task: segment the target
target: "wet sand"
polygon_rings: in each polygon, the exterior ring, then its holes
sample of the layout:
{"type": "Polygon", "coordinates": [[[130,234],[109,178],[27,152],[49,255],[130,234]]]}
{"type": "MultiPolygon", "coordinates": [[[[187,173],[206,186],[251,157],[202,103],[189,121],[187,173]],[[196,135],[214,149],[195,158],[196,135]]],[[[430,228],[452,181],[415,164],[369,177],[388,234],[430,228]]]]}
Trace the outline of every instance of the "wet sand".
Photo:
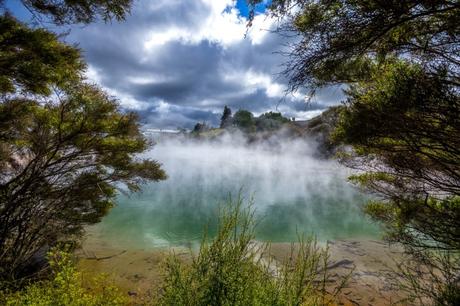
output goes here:
{"type": "MultiPolygon", "coordinates": [[[[391,247],[381,241],[369,240],[337,240],[329,243],[330,258],[328,266],[331,280],[340,280],[351,273],[350,279],[342,290],[340,296],[341,305],[397,305],[404,296],[394,284],[390,270],[395,268],[394,261],[401,258],[401,249],[397,247],[391,247]]],[[[190,251],[186,248],[160,249],[124,249],[107,243],[90,235],[83,243],[82,247],[77,253],[79,259],[79,268],[88,276],[99,273],[108,273],[110,279],[125,292],[131,296],[133,304],[140,304],[150,301],[155,294],[163,276],[161,264],[172,251],[186,261],[190,259],[190,251]]],[[[270,252],[274,259],[280,261],[290,254],[291,243],[276,243],[271,245],[270,252]]]]}

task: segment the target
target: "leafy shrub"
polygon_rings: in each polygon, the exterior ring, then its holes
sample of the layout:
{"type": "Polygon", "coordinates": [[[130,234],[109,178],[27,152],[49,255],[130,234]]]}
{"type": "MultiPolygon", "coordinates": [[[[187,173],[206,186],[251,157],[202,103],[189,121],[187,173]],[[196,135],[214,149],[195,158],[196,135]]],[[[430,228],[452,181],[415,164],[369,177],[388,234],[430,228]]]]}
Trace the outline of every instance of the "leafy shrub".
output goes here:
{"type": "Polygon", "coordinates": [[[127,302],[126,298],[122,295],[116,287],[109,283],[105,275],[101,275],[91,280],[87,286],[84,286],[81,273],[77,271],[69,252],[50,252],[49,259],[52,276],[50,280],[36,282],[19,291],[5,295],[4,300],[0,299],[0,303],[10,306],[65,306],[120,305],[125,305],[127,302]]]}
{"type": "Polygon", "coordinates": [[[257,244],[253,242],[255,224],[253,211],[250,206],[246,208],[242,207],[242,198],[222,210],[217,236],[210,244],[205,237],[202,242],[198,254],[193,257],[191,264],[184,263],[175,255],[170,256],[165,263],[165,278],[160,292],[159,305],[320,305],[328,304],[334,299],[339,290],[329,295],[326,291],[326,284],[329,280],[326,267],[328,258],[327,250],[320,249],[312,239],[300,239],[299,244],[291,249],[291,255],[282,264],[278,264],[269,257],[269,244],[257,244]]]}
{"type": "Polygon", "coordinates": [[[255,130],[255,124],[254,117],[252,113],[246,110],[242,110],[240,109],[234,114],[233,119],[233,125],[246,132],[254,132],[255,130]]]}
{"type": "Polygon", "coordinates": [[[268,119],[270,119],[278,121],[282,123],[286,123],[290,121],[288,118],[281,116],[283,115],[279,112],[274,112],[270,111],[270,112],[263,113],[263,114],[259,116],[259,118],[268,119]]]}

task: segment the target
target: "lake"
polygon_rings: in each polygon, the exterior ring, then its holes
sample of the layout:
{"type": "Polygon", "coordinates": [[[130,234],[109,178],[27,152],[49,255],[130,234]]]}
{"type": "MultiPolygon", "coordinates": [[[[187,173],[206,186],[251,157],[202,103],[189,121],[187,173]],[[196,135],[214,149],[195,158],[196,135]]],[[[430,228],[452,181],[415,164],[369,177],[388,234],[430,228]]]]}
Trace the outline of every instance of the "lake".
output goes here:
{"type": "Polygon", "coordinates": [[[259,146],[250,146],[242,141],[226,140],[219,142],[185,142],[171,140],[162,142],[142,156],[158,160],[169,175],[166,181],[144,185],[141,192],[133,194],[119,193],[117,204],[103,221],[90,229],[98,238],[114,246],[125,248],[140,248],[145,249],[161,247],[195,245],[200,241],[206,227],[210,238],[215,232],[219,208],[227,202],[230,197],[236,198],[240,193],[248,202],[252,200],[258,222],[256,234],[258,240],[276,242],[292,242],[297,240],[299,234],[315,235],[319,241],[343,239],[379,238],[379,228],[361,213],[361,206],[368,199],[346,181],[350,171],[333,161],[314,158],[315,146],[314,142],[296,141],[259,146]]]}

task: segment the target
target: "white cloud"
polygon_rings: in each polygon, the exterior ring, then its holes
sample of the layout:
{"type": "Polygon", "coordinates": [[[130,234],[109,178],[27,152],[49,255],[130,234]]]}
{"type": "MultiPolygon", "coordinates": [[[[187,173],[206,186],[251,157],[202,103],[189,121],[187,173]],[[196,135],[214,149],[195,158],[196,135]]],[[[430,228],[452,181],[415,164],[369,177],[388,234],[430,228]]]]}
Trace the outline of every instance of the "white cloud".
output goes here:
{"type": "MultiPolygon", "coordinates": [[[[257,15],[254,20],[253,25],[248,32],[247,25],[247,19],[241,16],[238,10],[235,6],[235,1],[231,0],[201,0],[203,5],[203,10],[207,12],[207,16],[197,20],[194,24],[190,24],[179,26],[169,26],[165,28],[161,27],[148,30],[143,44],[145,51],[151,51],[168,43],[176,41],[186,44],[198,44],[204,40],[219,44],[224,48],[232,44],[240,42],[244,39],[247,31],[247,37],[254,44],[261,44],[268,31],[274,22],[274,20],[262,14],[257,15]]],[[[152,6],[149,8],[155,10],[163,8],[162,6],[152,6]]]]}
{"type": "Polygon", "coordinates": [[[260,89],[263,89],[269,98],[280,98],[284,96],[284,92],[286,88],[284,84],[277,83],[272,80],[272,76],[259,72],[250,70],[246,71],[234,71],[224,72],[223,79],[234,82],[238,82],[242,84],[245,84],[246,94],[255,92],[260,89]]]}
{"type": "Polygon", "coordinates": [[[295,112],[295,116],[297,120],[307,120],[319,115],[325,110],[322,109],[317,110],[303,111],[295,112]]]}
{"type": "MultiPolygon", "coordinates": [[[[89,81],[100,85],[104,91],[105,91],[110,95],[116,98],[120,103],[124,107],[129,109],[138,110],[144,110],[146,109],[151,105],[147,102],[138,101],[129,94],[115,89],[111,87],[105,87],[101,84],[104,84],[103,79],[103,73],[91,65],[88,65],[87,71],[86,71],[85,76],[89,81]]],[[[141,79],[137,80],[141,82],[141,79]]]]}
{"type": "Polygon", "coordinates": [[[260,14],[256,15],[253,21],[252,27],[248,30],[248,36],[251,40],[252,44],[256,45],[261,44],[262,44],[265,38],[270,32],[270,31],[275,23],[275,19],[269,17],[263,14],[260,14]]]}
{"type": "Polygon", "coordinates": [[[168,81],[170,78],[167,77],[162,75],[150,73],[151,74],[145,75],[141,75],[127,76],[125,80],[131,84],[138,85],[145,85],[168,81]]]}
{"type": "MultiPolygon", "coordinates": [[[[189,127],[201,120],[213,122],[219,118],[224,104],[234,109],[245,108],[257,114],[276,109],[281,100],[286,101],[278,110],[287,116],[302,118],[311,117],[314,113],[305,110],[301,105],[305,98],[302,93],[285,96],[286,80],[276,76],[284,59],[277,51],[281,51],[287,39],[269,32],[277,21],[262,14],[256,15],[251,29],[247,30],[247,19],[241,16],[233,0],[139,0],[134,2],[132,13],[125,22],[110,24],[91,24],[84,28],[74,28],[71,35],[74,41],[79,42],[89,66],[87,73],[88,79],[103,86],[109,94],[117,97],[123,107],[139,111],[154,126],[172,126],[185,124],[189,127]]],[[[318,104],[336,99],[335,94],[321,95],[318,104]]]]}
{"type": "Polygon", "coordinates": [[[101,84],[101,77],[97,69],[91,65],[88,65],[88,67],[86,71],[85,76],[89,81],[99,84],[101,84]]]}
{"type": "Polygon", "coordinates": [[[178,28],[174,28],[170,27],[167,31],[157,32],[158,30],[151,31],[147,36],[148,38],[144,43],[144,47],[147,51],[151,50],[155,47],[162,46],[169,42],[177,40],[177,41],[186,42],[188,40],[184,38],[190,37],[190,33],[183,29],[178,28]]]}

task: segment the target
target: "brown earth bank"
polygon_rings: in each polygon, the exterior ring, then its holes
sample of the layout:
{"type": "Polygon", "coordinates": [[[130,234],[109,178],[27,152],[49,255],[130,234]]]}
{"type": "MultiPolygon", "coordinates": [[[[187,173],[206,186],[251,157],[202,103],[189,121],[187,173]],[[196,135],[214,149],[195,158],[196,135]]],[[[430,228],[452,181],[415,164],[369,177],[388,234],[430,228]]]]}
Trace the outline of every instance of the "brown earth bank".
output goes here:
{"type": "MultiPolygon", "coordinates": [[[[389,245],[381,241],[371,240],[339,240],[329,242],[329,257],[328,270],[332,282],[328,289],[332,290],[345,276],[350,276],[339,297],[340,305],[408,305],[403,301],[404,295],[397,286],[392,272],[396,269],[396,262],[403,257],[401,248],[389,245]]],[[[153,300],[163,277],[161,265],[163,261],[169,254],[174,253],[184,260],[190,260],[190,252],[187,248],[153,249],[124,249],[96,239],[90,235],[84,242],[81,249],[77,251],[79,269],[88,277],[100,273],[106,273],[113,282],[130,297],[133,305],[143,304],[153,300]]],[[[290,254],[292,243],[273,243],[270,248],[270,253],[275,260],[280,261],[285,259],[290,254]]]]}

